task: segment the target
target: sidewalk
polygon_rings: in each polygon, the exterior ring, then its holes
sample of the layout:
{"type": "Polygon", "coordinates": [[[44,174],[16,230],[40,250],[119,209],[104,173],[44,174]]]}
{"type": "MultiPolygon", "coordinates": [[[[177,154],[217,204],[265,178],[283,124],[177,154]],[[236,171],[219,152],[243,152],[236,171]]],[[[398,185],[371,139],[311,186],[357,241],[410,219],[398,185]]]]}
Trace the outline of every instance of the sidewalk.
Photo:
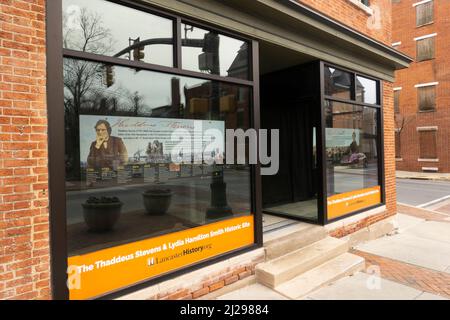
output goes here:
{"type": "MultiPolygon", "coordinates": [[[[434,212],[401,205],[397,216],[398,228],[396,234],[357,245],[352,253],[366,258],[366,269],[352,276],[343,278],[309,294],[302,299],[313,300],[445,300],[450,299],[450,217],[434,212]]],[[[253,284],[218,297],[217,300],[286,300],[284,296],[260,284],[253,284]]]]}
{"type": "Polygon", "coordinates": [[[403,179],[412,179],[425,180],[446,181],[450,181],[450,173],[444,173],[422,172],[418,172],[400,171],[396,171],[396,178],[403,179]]]}

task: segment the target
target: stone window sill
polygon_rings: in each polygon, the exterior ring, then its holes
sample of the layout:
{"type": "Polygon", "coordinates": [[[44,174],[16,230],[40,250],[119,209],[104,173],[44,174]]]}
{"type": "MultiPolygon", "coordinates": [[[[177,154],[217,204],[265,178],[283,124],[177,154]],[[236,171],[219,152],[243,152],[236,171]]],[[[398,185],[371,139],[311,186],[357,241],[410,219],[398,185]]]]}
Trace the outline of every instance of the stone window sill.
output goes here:
{"type": "Polygon", "coordinates": [[[424,159],[420,158],[419,157],[418,162],[439,162],[439,159],[424,159]]]}
{"type": "Polygon", "coordinates": [[[359,0],[347,0],[351,3],[358,8],[362,10],[367,14],[370,16],[372,16],[374,13],[373,9],[365,5],[359,0]]]}

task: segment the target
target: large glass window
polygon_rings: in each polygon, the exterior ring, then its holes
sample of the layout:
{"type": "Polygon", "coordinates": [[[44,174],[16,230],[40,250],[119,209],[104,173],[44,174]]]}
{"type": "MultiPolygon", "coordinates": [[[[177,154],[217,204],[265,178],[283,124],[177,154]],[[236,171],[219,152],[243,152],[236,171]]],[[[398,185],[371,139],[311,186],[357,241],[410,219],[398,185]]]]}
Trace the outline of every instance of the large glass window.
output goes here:
{"type": "Polygon", "coordinates": [[[79,299],[96,297],[235,250],[255,244],[251,176],[251,167],[236,150],[248,154],[248,139],[234,139],[235,152],[229,152],[225,138],[227,129],[249,129],[251,125],[253,83],[234,78],[248,79],[249,61],[248,43],[208,31],[183,25],[177,33],[186,32],[181,44],[176,42],[173,28],[178,17],[166,18],[103,0],[63,0],[63,41],[64,49],[64,104],[64,112],[67,251],[70,283],[71,269],[80,278],[81,286],[69,286],[70,298],[79,299]],[[183,60],[184,69],[173,61],[183,60]],[[183,46],[182,52],[173,49],[183,46]],[[162,68],[154,65],[173,67],[162,68]]]}
{"type": "Polygon", "coordinates": [[[325,135],[325,148],[327,191],[327,219],[331,220],[380,203],[381,199],[380,164],[380,157],[379,142],[380,138],[379,125],[379,82],[350,72],[340,71],[331,67],[325,67],[325,93],[326,97],[324,114],[326,122],[325,135]],[[345,91],[336,89],[345,87],[345,91]],[[345,83],[346,85],[337,85],[337,83],[345,83]]]}
{"type": "MultiPolygon", "coordinates": [[[[182,165],[171,167],[171,150],[175,144],[171,139],[174,128],[186,128],[194,134],[194,125],[204,126],[199,134],[209,129],[235,129],[239,118],[243,129],[248,128],[249,117],[241,117],[238,113],[249,114],[249,88],[199,79],[190,78],[114,66],[115,82],[108,89],[101,79],[108,67],[101,64],[71,59],[66,59],[64,64],[66,131],[66,164],[69,254],[73,255],[97,250],[121,243],[202,225],[222,218],[251,213],[250,168],[244,165],[224,166],[206,165],[200,154],[184,155],[182,165]],[[86,219],[86,205],[92,198],[117,198],[122,203],[121,216],[110,232],[90,233],[86,229],[96,229],[86,219]],[[229,214],[219,215],[209,211],[215,204],[211,202],[213,175],[217,172],[223,176],[226,187],[218,196],[226,197],[229,214]],[[156,193],[166,191],[170,195],[165,214],[157,215],[147,212],[145,192],[153,189],[156,193]],[[81,92],[76,89],[84,88],[81,92]]],[[[215,157],[226,156],[222,148],[218,153],[215,157]]]]}
{"type": "Polygon", "coordinates": [[[63,0],[63,26],[64,48],[85,52],[116,57],[167,66],[173,66],[173,20],[123,6],[103,0],[63,0]]]}
{"type": "Polygon", "coordinates": [[[327,103],[326,112],[326,140],[327,170],[329,179],[328,190],[328,196],[340,194],[360,189],[365,189],[371,187],[378,186],[378,155],[377,140],[378,136],[377,119],[378,109],[330,101],[327,103]]]}
{"type": "Polygon", "coordinates": [[[243,79],[249,79],[249,45],[247,42],[226,36],[214,31],[204,29],[187,24],[182,24],[182,62],[183,68],[187,70],[203,72],[218,75],[243,79]]]}

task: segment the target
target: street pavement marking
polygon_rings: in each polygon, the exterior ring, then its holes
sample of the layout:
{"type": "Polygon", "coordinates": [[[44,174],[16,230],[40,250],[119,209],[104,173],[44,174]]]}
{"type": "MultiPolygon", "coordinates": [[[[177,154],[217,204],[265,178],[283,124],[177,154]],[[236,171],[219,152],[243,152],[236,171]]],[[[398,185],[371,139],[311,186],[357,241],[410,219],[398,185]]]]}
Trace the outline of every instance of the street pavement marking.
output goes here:
{"type": "Polygon", "coordinates": [[[431,205],[441,202],[445,200],[450,199],[450,195],[449,195],[442,197],[426,203],[419,205],[416,206],[419,208],[424,208],[431,205]]]}

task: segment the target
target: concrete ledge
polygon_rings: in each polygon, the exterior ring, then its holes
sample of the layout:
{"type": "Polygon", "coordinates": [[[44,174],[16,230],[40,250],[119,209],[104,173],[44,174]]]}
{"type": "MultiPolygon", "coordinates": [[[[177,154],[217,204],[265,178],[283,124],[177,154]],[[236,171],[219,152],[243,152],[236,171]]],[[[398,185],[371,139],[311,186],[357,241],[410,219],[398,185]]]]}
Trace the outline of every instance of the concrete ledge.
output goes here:
{"type": "Polygon", "coordinates": [[[342,238],[341,239],[348,242],[350,248],[355,247],[360,244],[369,241],[377,239],[393,233],[397,228],[396,216],[392,216],[385,219],[363,228],[357,231],[342,238]]]}
{"type": "Polygon", "coordinates": [[[416,172],[400,171],[396,171],[396,178],[403,179],[408,179],[427,180],[446,181],[450,181],[450,173],[444,173],[422,172],[416,172]]]}

